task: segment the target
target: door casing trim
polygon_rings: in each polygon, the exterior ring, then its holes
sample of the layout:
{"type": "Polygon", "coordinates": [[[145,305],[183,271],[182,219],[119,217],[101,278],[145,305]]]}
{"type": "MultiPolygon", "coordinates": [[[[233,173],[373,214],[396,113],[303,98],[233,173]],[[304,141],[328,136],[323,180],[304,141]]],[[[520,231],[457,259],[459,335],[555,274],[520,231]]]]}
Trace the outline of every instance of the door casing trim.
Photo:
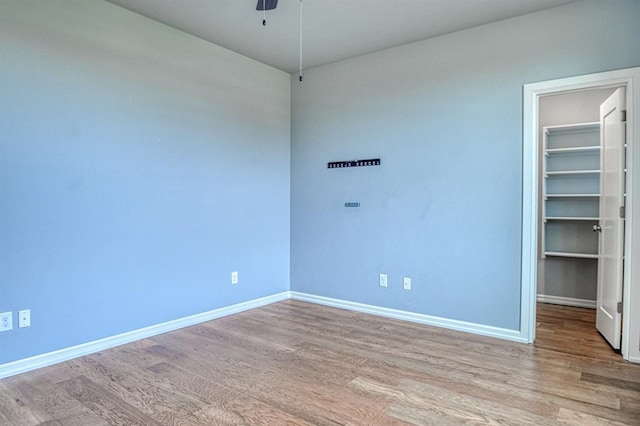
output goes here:
{"type": "Polygon", "coordinates": [[[634,123],[640,123],[640,108],[634,108],[634,99],[640,99],[640,67],[631,68],[533,83],[523,85],[523,157],[521,279],[520,335],[528,342],[532,344],[535,338],[537,281],[538,225],[538,163],[539,159],[538,114],[539,97],[550,94],[590,89],[622,86],[626,88],[627,134],[626,216],[624,249],[625,255],[623,287],[623,315],[621,351],[624,359],[634,362],[640,362],[640,226],[632,226],[640,223],[640,208],[633,209],[633,200],[640,200],[640,135],[634,131],[634,123]]]}

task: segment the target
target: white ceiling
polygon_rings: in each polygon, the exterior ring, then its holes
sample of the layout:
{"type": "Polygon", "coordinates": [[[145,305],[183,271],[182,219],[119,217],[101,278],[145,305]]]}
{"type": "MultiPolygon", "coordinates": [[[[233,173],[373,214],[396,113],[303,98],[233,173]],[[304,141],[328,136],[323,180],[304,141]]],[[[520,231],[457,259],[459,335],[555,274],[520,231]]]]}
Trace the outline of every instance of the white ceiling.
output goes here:
{"type": "MultiPolygon", "coordinates": [[[[575,0],[303,0],[303,67],[309,68],[489,23],[574,2],[575,0]]],[[[287,72],[296,72],[299,66],[299,50],[300,0],[280,0],[276,10],[267,11],[267,26],[262,26],[262,12],[256,10],[257,0],[107,0],[113,3],[264,63],[287,72]]]]}

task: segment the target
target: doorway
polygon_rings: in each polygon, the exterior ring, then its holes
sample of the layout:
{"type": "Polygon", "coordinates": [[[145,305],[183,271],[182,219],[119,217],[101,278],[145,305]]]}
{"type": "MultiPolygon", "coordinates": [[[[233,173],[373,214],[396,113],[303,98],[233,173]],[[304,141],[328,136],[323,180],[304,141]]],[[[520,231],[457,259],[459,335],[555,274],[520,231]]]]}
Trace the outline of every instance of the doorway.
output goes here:
{"type": "MultiPolygon", "coordinates": [[[[587,88],[587,89],[542,95],[538,100],[538,138],[539,142],[538,187],[539,220],[538,237],[536,328],[536,346],[567,352],[584,350],[576,347],[570,334],[581,337],[578,341],[591,342],[590,352],[602,353],[608,345],[597,345],[601,338],[596,331],[596,312],[602,317],[602,310],[597,309],[598,288],[600,263],[599,248],[600,233],[593,230],[600,228],[600,207],[604,205],[601,178],[606,177],[601,171],[601,162],[604,152],[601,148],[600,110],[602,105],[619,87],[587,88]]],[[[620,330],[618,326],[616,336],[606,336],[613,349],[620,350],[620,330]]],[[[622,264],[621,254],[617,263],[622,264]]]]}
{"type": "MultiPolygon", "coordinates": [[[[633,209],[633,198],[640,198],[640,150],[633,147],[640,145],[639,139],[634,133],[634,122],[640,122],[637,111],[633,106],[633,99],[640,99],[640,68],[628,69],[524,85],[523,100],[523,221],[521,323],[520,333],[523,340],[533,344],[536,331],[536,303],[537,299],[540,250],[539,238],[541,230],[539,216],[541,202],[539,196],[540,160],[541,138],[539,132],[540,122],[539,107],[541,99],[552,96],[587,91],[604,91],[618,87],[624,87],[628,94],[625,107],[627,111],[627,126],[628,154],[626,185],[627,210],[626,215],[626,227],[624,231],[625,246],[623,310],[621,351],[624,359],[640,363],[640,246],[640,227],[634,228],[632,223],[640,223],[640,209],[633,209]],[[639,172],[634,174],[634,168],[639,172]]],[[[549,272],[548,267],[542,274],[549,272]]]]}

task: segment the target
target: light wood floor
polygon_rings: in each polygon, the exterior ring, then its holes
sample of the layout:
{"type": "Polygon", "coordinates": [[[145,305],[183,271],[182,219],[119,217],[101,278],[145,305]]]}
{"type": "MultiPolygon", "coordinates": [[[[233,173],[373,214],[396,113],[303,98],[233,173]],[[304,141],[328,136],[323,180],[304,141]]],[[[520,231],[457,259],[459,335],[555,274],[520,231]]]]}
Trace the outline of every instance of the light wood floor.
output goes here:
{"type": "Polygon", "coordinates": [[[596,311],[592,309],[579,308],[550,304],[538,303],[536,315],[537,325],[535,343],[536,347],[569,354],[582,355],[588,354],[589,357],[601,360],[620,361],[622,356],[615,352],[598,332],[595,327],[596,320],[595,315],[596,311]]]}
{"type": "Polygon", "coordinates": [[[188,425],[192,424],[253,425],[462,425],[640,425],[640,366],[623,362],[619,356],[606,352],[591,334],[585,332],[591,311],[569,310],[575,319],[563,319],[557,307],[540,306],[538,313],[539,327],[537,345],[524,345],[294,301],[286,301],[169,333],[0,381],[0,425],[188,425]]]}

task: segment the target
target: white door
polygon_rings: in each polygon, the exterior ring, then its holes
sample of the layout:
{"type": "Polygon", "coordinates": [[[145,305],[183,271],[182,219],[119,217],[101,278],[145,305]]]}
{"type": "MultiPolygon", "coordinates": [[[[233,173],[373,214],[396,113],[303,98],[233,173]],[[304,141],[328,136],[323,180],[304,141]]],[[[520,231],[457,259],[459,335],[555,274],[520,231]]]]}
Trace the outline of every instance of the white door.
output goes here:
{"type": "Polygon", "coordinates": [[[625,88],[618,88],[600,107],[601,151],[599,226],[593,228],[600,232],[599,245],[597,297],[596,327],[614,349],[620,349],[621,335],[621,307],[622,303],[624,222],[621,211],[624,205],[624,193],[625,143],[626,135],[622,112],[625,108],[625,88]]]}

